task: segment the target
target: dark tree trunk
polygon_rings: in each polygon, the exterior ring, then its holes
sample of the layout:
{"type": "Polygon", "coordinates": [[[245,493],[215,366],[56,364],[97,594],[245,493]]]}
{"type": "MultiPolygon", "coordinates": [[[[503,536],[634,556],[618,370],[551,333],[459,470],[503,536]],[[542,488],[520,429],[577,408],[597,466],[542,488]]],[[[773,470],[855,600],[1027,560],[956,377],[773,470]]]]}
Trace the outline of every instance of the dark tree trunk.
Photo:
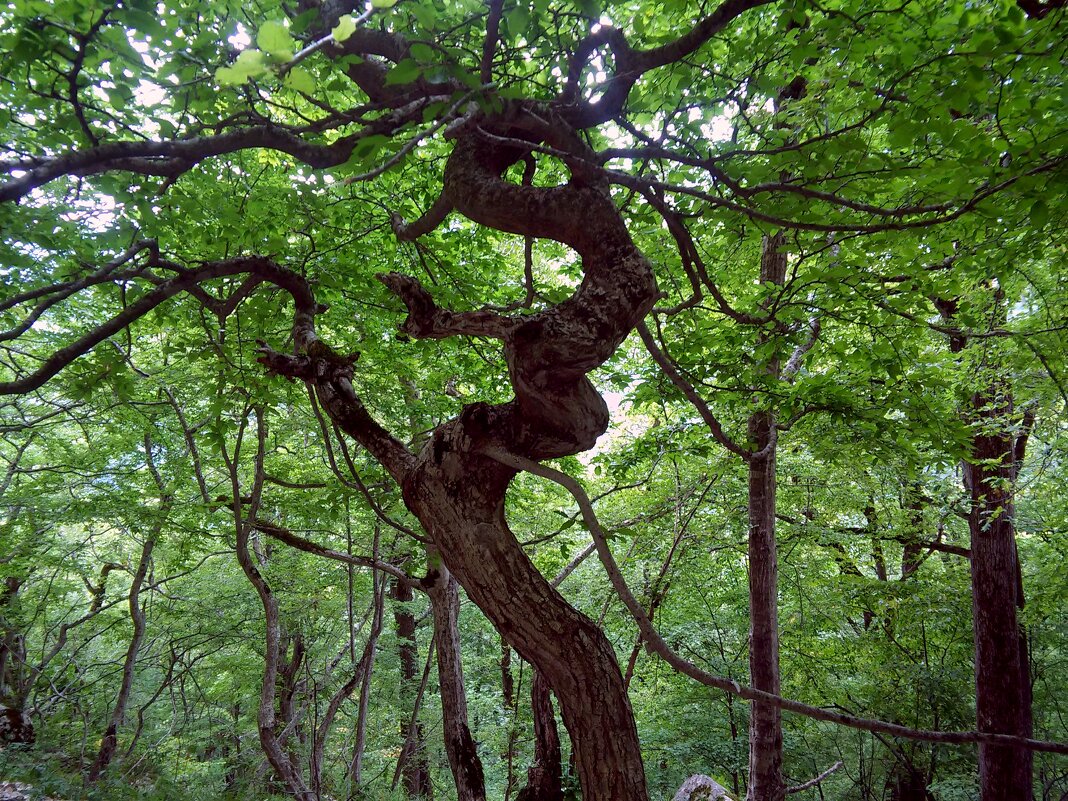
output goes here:
{"type": "MultiPolygon", "coordinates": [[[[401,783],[407,797],[411,799],[429,799],[433,797],[428,768],[423,727],[421,722],[416,718],[412,720],[404,719],[399,726],[404,745],[403,752],[399,758],[402,762],[401,783]]],[[[413,701],[417,696],[420,672],[418,667],[415,617],[409,608],[394,606],[394,616],[404,698],[413,701]]],[[[413,601],[413,592],[410,585],[394,579],[391,584],[390,593],[392,600],[401,603],[413,601]]]]}
{"type": "MultiPolygon", "coordinates": [[[[556,188],[518,187],[501,181],[501,172],[521,154],[466,139],[458,141],[445,172],[447,199],[469,218],[500,230],[560,240],[576,249],[583,260],[584,280],[572,298],[544,312],[508,322],[470,319],[471,326],[498,325],[516,399],[504,405],[471,404],[459,418],[439,426],[404,478],[404,498],[437,545],[445,562],[471,598],[518,653],[544,676],[555,693],[572,742],[585,801],[647,801],[646,783],[635,723],[614,650],[599,627],[568,604],[531,563],[505,521],[504,496],[515,471],[480,453],[483,447],[497,447],[536,460],[573,454],[591,448],[608,423],[607,406],[585,375],[610,356],[654,302],[656,291],[650,265],[632,243],[605,184],[590,175],[556,188]]],[[[405,330],[423,336],[445,336],[458,323],[455,317],[445,317],[407,284],[395,279],[388,281],[410,308],[405,330]]],[[[586,152],[583,142],[560,128],[556,145],[586,152]]]]}
{"type": "MultiPolygon", "coordinates": [[[[458,620],[459,610],[458,584],[443,564],[430,569],[437,574],[428,590],[431,599],[437,647],[439,690],[442,705],[445,746],[456,787],[458,801],[484,801],[486,795],[483,769],[468,723],[468,712],[461,657],[458,620]]],[[[430,553],[432,562],[436,555],[430,553]]]]}
{"type": "MultiPolygon", "coordinates": [[[[518,735],[517,704],[515,694],[515,681],[512,671],[511,647],[502,639],[501,644],[501,658],[500,665],[501,669],[502,699],[504,708],[510,711],[511,717],[505,749],[503,756],[506,766],[506,777],[504,797],[504,801],[509,801],[516,784],[515,765],[518,735]]],[[[522,679],[522,673],[520,673],[520,684],[522,679]]]]}
{"type": "MultiPolygon", "coordinates": [[[[412,337],[437,338],[466,335],[500,338],[516,398],[505,404],[469,403],[459,417],[439,425],[416,456],[372,419],[353,390],[354,359],[337,355],[314,334],[315,300],[298,291],[294,335],[303,355],[292,357],[265,350],[262,360],[272,371],[313,382],[319,399],[337,425],[364,445],[401,484],[405,501],[440,552],[444,564],[513,648],[544,675],[556,696],[573,745],[584,801],[647,801],[648,794],[635,723],[614,650],[599,627],[568,604],[532,564],[504,519],[505,493],[516,471],[484,453],[496,449],[537,461],[575,454],[591,448],[608,426],[608,408],[586,374],[605,362],[653,305],[658,293],[650,264],[632,242],[604,177],[581,167],[597,155],[560,119],[538,133],[551,145],[577,154],[570,183],[552,187],[517,186],[502,179],[503,172],[525,154],[523,149],[489,143],[475,134],[459,134],[445,169],[443,197],[423,222],[395,225],[399,236],[417,236],[441,219],[438,209],[454,208],[476,222],[509,233],[554,239],[572,247],[581,256],[584,279],[570,299],[535,314],[510,318],[487,311],[456,313],[441,309],[414,279],[390,273],[380,279],[404,301],[410,315],[401,328],[412,337]]],[[[491,133],[527,136],[507,123],[488,123],[491,133]]]]}
{"type": "Polygon", "coordinates": [[[561,712],[575,749],[577,768],[586,801],[647,801],[643,766],[634,721],[614,651],[599,627],[568,604],[532,565],[503,519],[503,494],[512,471],[483,456],[461,473],[466,476],[462,486],[450,482],[451,488],[424,480],[414,485],[408,500],[443,552],[454,556],[450,562],[468,594],[524,659],[543,672],[561,703],[561,712]]]}
{"type": "MultiPolygon", "coordinates": [[[[1017,439],[1013,434],[1013,394],[1000,365],[987,366],[986,387],[971,396],[966,413],[974,428],[970,457],[963,463],[964,485],[970,496],[969,520],[973,613],[977,726],[979,730],[1028,737],[1032,736],[1031,692],[1024,637],[1016,614],[1023,605],[1023,588],[1015,538],[1014,501],[1015,482],[1027,441],[1026,433],[1017,439]]],[[[1033,797],[1032,754],[1028,749],[980,744],[979,753],[981,801],[1029,801],[1033,797]]],[[[944,319],[955,323],[958,301],[935,299],[934,304],[944,319]]],[[[961,354],[969,344],[963,334],[950,335],[950,351],[961,354]]],[[[1003,315],[1000,289],[993,293],[996,316],[1003,315]]],[[[1034,420],[1025,414],[1025,428],[1034,420]]]]}
{"type": "MultiPolygon", "coordinates": [[[[1016,614],[1023,601],[1015,537],[1013,491],[1015,478],[1014,443],[1006,418],[1011,411],[1011,398],[977,393],[971,405],[984,431],[973,439],[973,458],[964,466],[971,496],[970,521],[977,721],[979,730],[1031,737],[1030,687],[1025,640],[1016,614]]],[[[979,750],[981,801],[1029,801],[1032,796],[1032,753],[1027,749],[981,744],[979,750]]]]}
{"type": "MultiPolygon", "coordinates": [[[[751,681],[753,688],[780,695],[779,645],[777,617],[777,555],[775,526],[776,498],[776,440],[774,415],[769,411],[758,411],[749,416],[748,425],[750,446],[756,455],[748,460],[749,576],[750,620],[749,656],[751,681]]],[[[749,799],[753,801],[782,801],[785,797],[785,787],[782,776],[783,746],[781,709],[771,704],[753,701],[750,714],[749,799]]],[[[781,234],[764,239],[760,273],[761,281],[780,285],[785,278],[786,260],[782,251],[783,239],[781,234]]],[[[773,357],[764,367],[771,376],[778,376],[778,360],[773,357]]]]}
{"type": "Polygon", "coordinates": [[[559,801],[563,800],[561,749],[549,686],[539,673],[535,672],[532,684],[532,705],[534,721],[535,746],[534,761],[528,771],[527,784],[517,797],[517,801],[559,801]]]}

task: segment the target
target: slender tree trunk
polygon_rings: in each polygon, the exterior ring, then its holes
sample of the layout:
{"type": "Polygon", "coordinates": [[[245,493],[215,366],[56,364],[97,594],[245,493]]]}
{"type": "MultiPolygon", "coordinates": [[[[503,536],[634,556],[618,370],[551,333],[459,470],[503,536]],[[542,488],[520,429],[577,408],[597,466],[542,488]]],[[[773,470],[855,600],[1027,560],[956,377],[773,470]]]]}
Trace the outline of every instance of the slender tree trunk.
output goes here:
{"type": "MultiPolygon", "coordinates": [[[[254,562],[249,548],[252,520],[257,512],[264,478],[263,460],[266,448],[266,422],[262,412],[257,412],[257,447],[255,467],[255,477],[248,509],[244,508],[237,464],[223,448],[223,454],[230,476],[233,514],[236,539],[235,553],[240,567],[259,597],[264,613],[265,636],[264,667],[257,716],[260,744],[271,766],[290,794],[298,801],[318,801],[314,792],[307,787],[299,765],[290,758],[279,741],[277,730],[276,698],[282,636],[282,627],[277,599],[254,562]]],[[[234,452],[239,452],[240,437],[244,434],[244,422],[239,431],[239,443],[234,452]]]]}
{"type": "Polygon", "coordinates": [[[354,794],[358,793],[363,781],[363,759],[366,748],[367,724],[371,694],[371,689],[377,633],[372,630],[367,651],[367,657],[364,663],[360,692],[352,759],[350,767],[351,780],[354,794]]]}
{"type": "Polygon", "coordinates": [[[561,747],[552,702],[551,688],[540,674],[535,671],[531,691],[535,741],[534,761],[528,771],[527,785],[520,791],[516,801],[563,801],[561,747]]]}
{"type": "MultiPolygon", "coordinates": [[[[753,688],[780,695],[779,649],[777,615],[777,557],[775,535],[775,502],[776,494],[774,445],[770,443],[770,414],[751,415],[749,427],[751,438],[757,451],[770,446],[767,456],[749,460],[749,568],[750,624],[749,656],[751,683],[753,688]]],[[[781,801],[786,795],[782,777],[783,744],[781,710],[772,704],[752,702],[750,717],[749,801],[781,801]]]]}
{"type": "MultiPolygon", "coordinates": [[[[425,737],[422,724],[416,716],[412,721],[406,718],[400,723],[400,733],[403,739],[401,781],[406,796],[410,799],[432,799],[432,791],[427,760],[425,737]]],[[[393,613],[397,639],[402,685],[402,693],[405,699],[416,699],[419,687],[420,671],[417,663],[416,620],[410,609],[394,604],[393,613]]],[[[390,596],[398,605],[413,601],[413,591],[409,585],[395,579],[391,581],[390,596]]]]}
{"type": "Polygon", "coordinates": [[[501,662],[502,699],[504,708],[510,712],[511,716],[505,749],[503,756],[506,766],[506,776],[504,801],[509,801],[516,784],[515,769],[515,764],[518,736],[517,703],[515,696],[515,681],[512,673],[511,647],[501,638],[501,662]]]}
{"type": "MultiPolygon", "coordinates": [[[[124,720],[134,677],[137,658],[146,627],[145,614],[140,602],[140,593],[147,573],[158,534],[158,529],[144,541],[138,566],[132,580],[128,598],[133,631],[124,660],[122,678],[119,690],[109,723],[103,737],[100,748],[88,774],[88,781],[95,783],[108,768],[117,748],[117,733],[124,720]]],[[[169,504],[165,501],[164,510],[169,504]]]]}
{"type": "Polygon", "coordinates": [[[462,667],[458,620],[459,610],[459,590],[457,582],[435,554],[431,553],[431,562],[436,561],[439,566],[432,568],[438,573],[428,591],[431,599],[436,638],[440,693],[444,719],[444,736],[446,749],[457,790],[458,801],[484,801],[486,797],[483,768],[468,725],[467,701],[462,667]]]}
{"type": "MultiPolygon", "coordinates": [[[[776,502],[776,439],[774,415],[769,411],[756,411],[748,419],[750,447],[756,455],[748,460],[749,576],[750,620],[749,655],[751,681],[753,688],[780,695],[779,645],[777,615],[777,556],[775,522],[776,502]]],[[[755,701],[751,706],[748,798],[752,801],[782,801],[785,797],[785,787],[782,776],[783,746],[781,709],[770,704],[755,701]]],[[[784,242],[782,234],[764,238],[760,272],[761,283],[781,284],[785,280],[786,257],[780,249],[784,242]]],[[[777,376],[779,371],[778,359],[773,357],[764,367],[769,375],[777,376]]]]}

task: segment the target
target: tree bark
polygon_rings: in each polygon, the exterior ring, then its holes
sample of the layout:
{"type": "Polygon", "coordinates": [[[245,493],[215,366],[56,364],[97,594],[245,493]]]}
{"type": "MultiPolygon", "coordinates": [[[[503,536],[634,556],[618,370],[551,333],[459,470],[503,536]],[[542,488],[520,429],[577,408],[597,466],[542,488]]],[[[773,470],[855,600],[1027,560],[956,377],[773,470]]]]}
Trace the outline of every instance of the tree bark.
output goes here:
{"type": "MultiPolygon", "coordinates": [[[[1011,398],[1003,388],[999,398],[994,387],[990,393],[977,393],[972,400],[972,409],[983,430],[973,439],[973,456],[965,466],[966,482],[970,488],[971,502],[969,519],[975,650],[976,705],[978,730],[1031,737],[1030,686],[1025,642],[1016,613],[1023,601],[1015,536],[1013,490],[1016,477],[1014,443],[1006,418],[1011,412],[1011,398]]],[[[1029,801],[1032,797],[1032,752],[1028,749],[980,744],[979,749],[981,801],[1029,801]]]]}
{"type": "Polygon", "coordinates": [[[432,551],[429,555],[432,564],[437,561],[438,566],[431,568],[431,573],[437,572],[428,590],[431,601],[436,637],[440,695],[442,705],[445,746],[457,791],[457,801],[485,801],[485,785],[483,768],[468,723],[467,703],[462,664],[458,622],[459,608],[458,583],[432,551]]]}
{"type": "Polygon", "coordinates": [[[547,683],[539,673],[535,672],[532,683],[531,695],[534,723],[535,745],[534,760],[528,771],[527,785],[518,794],[517,801],[563,801],[561,747],[551,697],[551,691],[547,683]]]}
{"type": "MultiPolygon", "coordinates": [[[[965,414],[974,427],[970,455],[963,463],[964,486],[970,497],[969,516],[977,726],[979,731],[1030,737],[1033,731],[1030,684],[1025,641],[1016,613],[1024,601],[1021,573],[1015,539],[1014,504],[1015,483],[1027,440],[1027,431],[1017,439],[1013,434],[1013,395],[996,353],[993,364],[985,364],[984,388],[971,394],[965,414]]],[[[980,801],[1029,801],[1033,796],[1033,753],[1028,749],[983,743],[979,747],[980,801]]],[[[945,321],[955,322],[959,301],[935,299],[934,304],[945,321]]],[[[950,352],[962,353],[969,343],[963,334],[950,335],[950,352]]],[[[994,290],[995,317],[1003,316],[1001,290],[994,290]]]]}
{"type": "MultiPolygon", "coordinates": [[[[111,717],[96,757],[88,773],[88,782],[96,782],[108,768],[117,748],[117,732],[124,720],[134,677],[137,658],[146,627],[145,613],[140,603],[140,592],[147,573],[158,534],[158,529],[144,541],[138,566],[132,580],[129,596],[129,607],[133,631],[125,656],[121,683],[111,717]]],[[[165,500],[164,507],[164,515],[169,505],[165,500]]]]}
{"type": "Polygon", "coordinates": [[[409,501],[444,552],[455,555],[470,554],[472,559],[454,558],[452,562],[468,593],[522,657],[542,670],[560,701],[562,716],[572,740],[584,796],[589,801],[646,801],[645,779],[634,721],[615,654],[603,633],[594,623],[571,607],[534,568],[503,520],[503,485],[512,475],[490,459],[482,459],[481,470],[473,470],[461,488],[453,485],[464,505],[447,490],[421,482],[409,501]],[[502,496],[492,507],[486,508],[496,495],[502,496]],[[481,488],[494,492],[487,498],[481,488]]]}
{"type": "MultiPolygon", "coordinates": [[[[569,183],[552,187],[519,186],[503,180],[504,170],[523,157],[525,149],[490,143],[477,132],[459,133],[445,169],[443,199],[431,211],[438,222],[441,208],[455,208],[473,221],[505,232],[557,240],[575,249],[582,260],[583,280],[570,299],[535,314],[512,318],[486,311],[456,312],[441,309],[415,280],[395,273],[379,277],[409,308],[402,330],[414,337],[489,336],[502,340],[515,399],[503,404],[469,403],[459,417],[439,425],[416,456],[369,415],[352,386],[355,358],[335,354],[314,333],[315,300],[299,289],[293,333],[302,355],[288,356],[265,349],[262,360],[271,371],[311,381],[323,406],[338,426],[368,449],[402,486],[404,500],[438,549],[444,564],[512,647],[545,676],[560,703],[561,714],[571,738],[585,801],[647,801],[647,788],[635,723],[613,648],[597,625],[571,607],[530,562],[504,518],[505,493],[517,471],[482,453],[494,447],[535,461],[556,458],[590,449],[609,424],[608,408],[586,374],[607,360],[655,302],[657,291],[650,263],[634,245],[603,176],[582,166],[597,156],[563,120],[524,116],[509,121],[481,123],[490,134],[532,136],[576,155],[569,183]]],[[[421,223],[394,227],[397,232],[426,230],[421,223]]]]}
{"type": "MultiPolygon", "coordinates": [[[[453,206],[475,221],[508,232],[556,239],[576,249],[583,261],[584,279],[572,298],[543,312],[515,319],[464,318],[436,309],[431,300],[395,280],[387,282],[409,307],[405,330],[424,338],[482,331],[502,338],[515,400],[502,405],[470,404],[459,418],[439,426],[403,479],[404,499],[438,547],[446,565],[508,642],[546,678],[560,703],[562,717],[570,735],[585,801],[647,801],[646,783],[634,719],[613,648],[601,630],[562,598],[529,560],[505,521],[504,497],[515,470],[479,453],[482,448],[495,445],[535,460],[569,455],[591,448],[608,423],[608,408],[585,374],[605,361],[653,304],[657,293],[650,265],[633,244],[606,186],[599,178],[582,176],[559,188],[521,187],[505,183],[499,176],[522,153],[488,146],[472,138],[459,140],[446,168],[445,187],[453,206]]],[[[557,126],[552,144],[587,153],[582,141],[557,126]]]]}
{"type": "MultiPolygon", "coordinates": [[[[117,730],[123,724],[132,687],[138,654],[146,626],[145,612],[140,601],[140,593],[150,566],[153,551],[173,502],[173,496],[167,492],[164,482],[155,465],[150,437],[146,434],[144,444],[147,466],[159,492],[160,504],[158,515],[150,533],[144,541],[136,570],[133,575],[128,596],[128,603],[132,626],[132,634],[124,660],[121,684],[109,723],[102,740],[100,748],[88,774],[89,783],[96,782],[109,766],[117,748],[117,730]]],[[[107,574],[102,571],[99,597],[93,602],[98,604],[103,595],[103,577],[107,574]]]]}
{"type": "MultiPolygon", "coordinates": [[[[425,736],[422,724],[416,716],[413,720],[404,719],[400,725],[400,733],[404,740],[401,757],[401,784],[408,799],[431,799],[433,795],[427,760],[425,736]]],[[[420,675],[416,638],[416,620],[410,609],[395,604],[393,611],[402,684],[402,691],[405,699],[416,699],[420,675]]],[[[400,605],[414,600],[411,586],[393,578],[390,588],[390,598],[400,605]]]]}
{"type": "MultiPolygon", "coordinates": [[[[774,413],[762,409],[749,415],[748,434],[754,455],[748,459],[749,577],[750,621],[749,652],[751,683],[753,688],[780,695],[779,644],[777,614],[776,477],[776,437],[774,413]]],[[[771,704],[753,701],[750,713],[749,783],[748,798],[752,801],[782,801],[785,797],[785,786],[782,776],[783,746],[781,709],[771,704]]],[[[761,282],[779,285],[784,281],[786,265],[782,234],[764,238],[760,272],[761,282]]],[[[779,374],[778,358],[772,357],[763,367],[773,378],[779,374]]]]}

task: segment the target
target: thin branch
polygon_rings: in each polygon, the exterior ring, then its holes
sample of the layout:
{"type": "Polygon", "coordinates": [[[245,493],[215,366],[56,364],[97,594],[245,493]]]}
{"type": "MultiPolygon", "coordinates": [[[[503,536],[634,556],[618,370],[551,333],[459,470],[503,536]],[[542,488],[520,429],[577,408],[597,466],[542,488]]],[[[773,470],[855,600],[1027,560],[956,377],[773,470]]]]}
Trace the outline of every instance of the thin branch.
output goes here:
{"type": "Polygon", "coordinates": [[[691,384],[681,375],[672,359],[660,347],[644,322],[637,325],[637,330],[650,355],[669,379],[699,413],[716,440],[729,451],[747,460],[756,456],[753,452],[740,446],[726,434],[721,424],[708,405],[691,384]]]}
{"type": "Polygon", "coordinates": [[[420,584],[399,567],[377,559],[349,554],[328,548],[301,537],[286,528],[259,518],[250,519],[251,527],[293,548],[325,558],[356,566],[380,571],[389,574],[413,589],[422,589],[420,584]]]}
{"type": "Polygon", "coordinates": [[[844,763],[842,761],[838,761],[822,773],[815,777],[801,784],[789,787],[784,791],[788,795],[798,793],[818,785],[835,772],[842,767],[844,763]]]}
{"type": "Polygon", "coordinates": [[[613,588],[633,617],[650,651],[656,653],[675,669],[699,682],[751,701],[767,702],[788,711],[811,718],[870,732],[877,732],[907,739],[955,744],[982,743],[1020,747],[1043,752],[1068,754],[1068,743],[1045,741],[1011,735],[977,731],[953,732],[915,729],[879,720],[861,718],[816,707],[742,685],[735,681],[711,674],[679,656],[668,646],[628,587],[611,551],[588,496],[577,481],[565,473],[495,447],[487,447],[482,452],[503,464],[538,475],[557,483],[570,492],[582,510],[583,518],[592,536],[613,588]]]}

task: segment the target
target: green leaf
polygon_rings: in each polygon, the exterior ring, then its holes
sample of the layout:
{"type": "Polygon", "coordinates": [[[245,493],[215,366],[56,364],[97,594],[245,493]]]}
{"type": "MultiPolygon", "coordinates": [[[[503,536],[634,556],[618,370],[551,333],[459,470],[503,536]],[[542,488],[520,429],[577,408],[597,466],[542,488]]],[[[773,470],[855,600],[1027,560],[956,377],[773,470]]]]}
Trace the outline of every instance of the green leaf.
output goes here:
{"type": "Polygon", "coordinates": [[[371,0],[371,4],[373,8],[380,9],[385,9],[392,8],[399,0],[371,0]]]}
{"type": "Polygon", "coordinates": [[[265,55],[261,50],[250,49],[241,52],[232,66],[219,68],[216,72],[216,78],[221,85],[239,85],[254,77],[264,74],[267,70],[265,55]]]}
{"type": "Polygon", "coordinates": [[[336,43],[342,43],[352,36],[356,29],[356,23],[354,18],[347,13],[340,18],[337,25],[332,29],[331,34],[336,43]]]}
{"type": "Polygon", "coordinates": [[[434,49],[427,45],[422,43],[416,43],[411,46],[410,51],[412,58],[422,63],[431,63],[434,59],[435,53],[434,49]]]}
{"type": "Polygon", "coordinates": [[[1043,199],[1039,199],[1030,207],[1029,215],[1033,228],[1043,228],[1048,221],[1049,217],[1049,209],[1047,204],[1043,199]]]}
{"type": "Polygon", "coordinates": [[[422,67],[419,63],[412,59],[405,59],[398,63],[385,77],[385,85],[394,85],[410,83],[419,77],[422,72],[422,67]]]}
{"type": "Polygon", "coordinates": [[[287,61],[293,57],[294,49],[294,42],[288,30],[280,21],[268,21],[261,26],[257,35],[256,42],[260,49],[280,60],[287,61]]]}
{"type": "Polygon", "coordinates": [[[285,84],[287,87],[306,94],[314,94],[316,87],[315,81],[307,71],[299,67],[296,67],[288,72],[285,79],[285,84]]]}

